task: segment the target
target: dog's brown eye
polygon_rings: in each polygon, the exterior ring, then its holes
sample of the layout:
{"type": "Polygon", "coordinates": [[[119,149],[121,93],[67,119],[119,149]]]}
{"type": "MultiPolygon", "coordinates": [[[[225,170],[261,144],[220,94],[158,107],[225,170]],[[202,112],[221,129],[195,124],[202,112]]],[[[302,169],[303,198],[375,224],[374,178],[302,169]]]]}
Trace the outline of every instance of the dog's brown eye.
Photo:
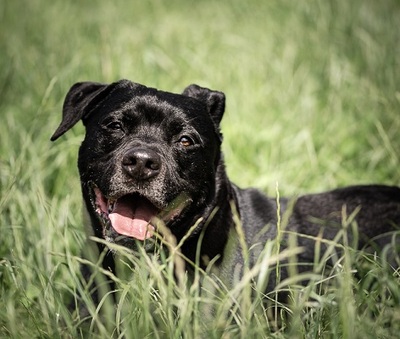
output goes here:
{"type": "Polygon", "coordinates": [[[192,139],[190,137],[186,136],[182,136],[179,140],[180,144],[185,147],[188,147],[193,145],[194,143],[192,139]]]}

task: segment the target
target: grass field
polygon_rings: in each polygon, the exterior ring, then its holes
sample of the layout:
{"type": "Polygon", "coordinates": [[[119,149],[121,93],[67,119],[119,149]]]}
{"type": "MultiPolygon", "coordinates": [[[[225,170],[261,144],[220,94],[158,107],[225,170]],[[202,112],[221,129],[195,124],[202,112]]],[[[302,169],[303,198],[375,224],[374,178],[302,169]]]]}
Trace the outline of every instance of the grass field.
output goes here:
{"type": "MultiPolygon", "coordinates": [[[[78,148],[83,136],[83,128],[80,124],[54,144],[48,140],[60,121],[63,98],[72,84],[84,80],[108,82],[124,78],[169,91],[181,92],[190,82],[222,91],[227,95],[227,110],[223,122],[225,160],[231,179],[241,186],[255,186],[272,196],[295,195],[358,183],[382,183],[400,186],[400,4],[397,0],[277,1],[210,1],[86,1],[0,1],[0,306],[0,338],[74,338],[83,336],[74,317],[69,314],[65,305],[79,287],[79,254],[85,239],[81,217],[81,200],[76,161],[78,148]]],[[[329,285],[313,278],[307,287],[291,286],[294,302],[290,307],[291,319],[281,319],[273,298],[264,306],[260,301],[263,296],[259,288],[268,277],[267,272],[252,285],[248,276],[234,290],[226,291],[222,288],[214,299],[203,299],[195,284],[183,289],[175,284],[170,257],[157,261],[144,255],[140,260],[128,253],[121,254],[125,274],[118,279],[119,303],[114,316],[113,306],[103,305],[104,319],[94,318],[90,331],[93,337],[158,338],[369,338],[400,338],[400,296],[399,271],[389,270],[379,258],[372,258],[362,269],[368,273],[360,281],[352,268],[362,255],[348,250],[345,258],[338,258],[336,271],[326,279],[329,285]],[[205,317],[201,309],[210,305],[217,309],[213,317],[205,317]],[[278,325],[268,316],[275,313],[281,321],[278,325]]],[[[274,258],[274,240],[262,259],[274,258]]]]}

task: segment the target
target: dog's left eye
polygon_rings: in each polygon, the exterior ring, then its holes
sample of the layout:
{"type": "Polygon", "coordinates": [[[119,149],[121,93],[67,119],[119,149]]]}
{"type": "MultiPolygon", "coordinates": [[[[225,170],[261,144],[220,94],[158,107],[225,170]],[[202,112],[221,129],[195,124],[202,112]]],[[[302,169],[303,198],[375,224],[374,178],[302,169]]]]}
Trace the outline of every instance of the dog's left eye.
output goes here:
{"type": "Polygon", "coordinates": [[[189,137],[187,136],[183,136],[179,139],[179,143],[184,147],[188,147],[194,145],[194,141],[189,137]]]}

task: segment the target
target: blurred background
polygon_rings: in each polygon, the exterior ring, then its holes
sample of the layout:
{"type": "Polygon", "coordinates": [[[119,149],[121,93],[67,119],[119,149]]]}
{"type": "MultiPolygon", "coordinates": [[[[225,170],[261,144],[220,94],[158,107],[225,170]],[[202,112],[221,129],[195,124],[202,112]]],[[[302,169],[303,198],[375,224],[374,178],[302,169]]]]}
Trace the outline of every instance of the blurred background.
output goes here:
{"type": "MultiPolygon", "coordinates": [[[[1,6],[1,113],[3,118],[2,155],[19,153],[19,146],[5,147],[11,140],[18,145],[19,134],[32,136],[40,154],[49,147],[63,148],[62,144],[50,145],[46,141],[59,122],[64,95],[73,83],[84,80],[110,82],[123,78],[168,91],[179,92],[188,84],[195,83],[225,92],[227,99],[227,111],[223,124],[225,139],[224,148],[231,177],[241,185],[254,185],[268,191],[278,182],[284,192],[294,193],[359,182],[399,182],[398,160],[399,138],[395,138],[399,123],[399,32],[398,27],[399,5],[397,1],[335,1],[296,3],[289,1],[171,1],[167,3],[162,1],[68,2],[55,1],[50,3],[34,0],[27,2],[4,2],[1,6]]],[[[81,136],[82,130],[78,128],[72,134],[81,136]]]]}
{"type": "Polygon", "coordinates": [[[395,0],[281,1],[243,0],[199,1],[186,0],[112,1],[30,1],[0,1],[0,276],[1,290],[0,333],[33,328],[32,315],[27,305],[38,312],[43,319],[54,317],[41,295],[55,281],[68,283],[68,278],[60,269],[57,255],[66,251],[78,252],[83,237],[79,180],[76,165],[77,153],[84,131],[80,123],[54,144],[48,141],[61,119],[62,104],[66,93],[76,81],[110,82],[124,78],[160,89],[179,93],[191,83],[223,91],[227,98],[227,107],[222,126],[225,158],[230,178],[240,186],[255,186],[274,197],[278,188],[281,195],[297,195],[351,184],[372,183],[400,184],[400,29],[400,3],[395,0]]]}

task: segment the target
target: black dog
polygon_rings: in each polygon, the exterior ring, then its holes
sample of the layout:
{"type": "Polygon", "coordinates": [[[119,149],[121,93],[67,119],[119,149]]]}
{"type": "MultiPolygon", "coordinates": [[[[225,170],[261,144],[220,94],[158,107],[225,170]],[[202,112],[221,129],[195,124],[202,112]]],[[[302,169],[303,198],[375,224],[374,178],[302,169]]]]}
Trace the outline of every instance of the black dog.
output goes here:
{"type": "MultiPolygon", "coordinates": [[[[298,263],[309,263],[314,261],[314,242],[311,238],[321,236],[332,240],[342,227],[344,215],[352,216],[358,227],[358,247],[362,248],[374,240],[375,245],[381,248],[387,243],[400,224],[400,188],[384,186],[355,186],[318,194],[302,196],[295,201],[270,199],[255,189],[240,189],[229,181],[226,174],[220,148],[222,140],[219,127],[225,106],[225,94],[194,85],[187,87],[181,95],[164,92],[124,80],[109,85],[89,82],[75,84],[70,90],[65,99],[62,122],[52,137],[53,142],[81,120],[86,128],[86,136],[80,148],[78,164],[84,201],[95,236],[133,248],[139,240],[146,248],[151,249],[158,229],[156,220],[162,220],[178,242],[186,238],[181,251],[190,261],[195,262],[198,240],[203,232],[200,253],[202,267],[212,260],[222,279],[229,283],[233,281],[237,264],[243,264],[242,249],[238,242],[234,221],[235,212],[239,215],[248,248],[251,248],[250,264],[256,260],[265,242],[276,237],[278,220],[288,209],[290,217],[285,228],[285,234],[292,232],[299,234],[297,242],[304,250],[298,256],[298,263]]],[[[114,270],[114,255],[106,255],[103,264],[106,269],[114,270]]],[[[104,245],[98,244],[101,252],[104,245]]]]}

